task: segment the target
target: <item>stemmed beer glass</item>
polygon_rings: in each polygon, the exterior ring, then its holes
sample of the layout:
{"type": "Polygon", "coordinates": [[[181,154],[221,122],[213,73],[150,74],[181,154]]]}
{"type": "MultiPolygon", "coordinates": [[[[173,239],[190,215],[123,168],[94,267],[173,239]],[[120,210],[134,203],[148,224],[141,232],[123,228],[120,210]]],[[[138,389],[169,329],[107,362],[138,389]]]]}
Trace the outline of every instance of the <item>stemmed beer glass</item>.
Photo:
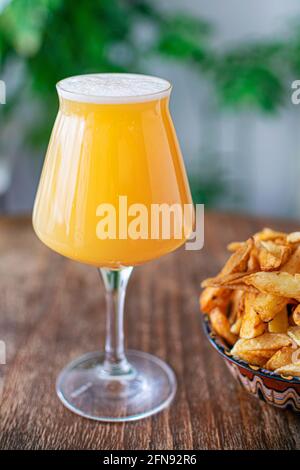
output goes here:
{"type": "Polygon", "coordinates": [[[190,191],[178,143],[169,111],[170,82],[159,78],[136,74],[91,74],[67,78],[58,83],[59,110],[50,141],[36,197],[33,215],[34,230],[43,243],[55,251],[71,259],[97,267],[104,281],[107,303],[107,327],[105,351],[89,353],[75,360],[60,373],[57,382],[57,393],[65,406],[80,415],[100,421],[127,421],[146,417],[163,409],[171,402],[176,390],[176,381],[173,371],[161,360],[147,353],[124,350],[123,327],[123,313],[126,287],[133,267],[171,252],[184,243],[192,229],[192,216],[181,218],[180,210],[187,206],[192,207],[190,191]],[[168,234],[166,224],[168,209],[174,224],[168,234]],[[159,220],[165,225],[159,231],[159,220]]]}

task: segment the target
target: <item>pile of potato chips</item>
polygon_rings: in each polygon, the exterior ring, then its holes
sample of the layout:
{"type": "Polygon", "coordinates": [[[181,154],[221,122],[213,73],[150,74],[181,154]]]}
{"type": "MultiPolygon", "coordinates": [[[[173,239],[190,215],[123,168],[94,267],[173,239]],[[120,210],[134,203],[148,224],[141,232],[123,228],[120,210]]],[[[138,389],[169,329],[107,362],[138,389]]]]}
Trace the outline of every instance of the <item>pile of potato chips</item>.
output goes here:
{"type": "Polygon", "coordinates": [[[207,279],[202,283],[203,291],[200,298],[201,311],[209,315],[211,325],[216,334],[220,336],[232,347],[231,352],[232,356],[245,360],[251,365],[266,368],[285,377],[300,376],[300,232],[295,232],[288,234],[265,228],[244,242],[234,242],[228,245],[229,251],[233,252],[223,268],[216,277],[207,279]]]}

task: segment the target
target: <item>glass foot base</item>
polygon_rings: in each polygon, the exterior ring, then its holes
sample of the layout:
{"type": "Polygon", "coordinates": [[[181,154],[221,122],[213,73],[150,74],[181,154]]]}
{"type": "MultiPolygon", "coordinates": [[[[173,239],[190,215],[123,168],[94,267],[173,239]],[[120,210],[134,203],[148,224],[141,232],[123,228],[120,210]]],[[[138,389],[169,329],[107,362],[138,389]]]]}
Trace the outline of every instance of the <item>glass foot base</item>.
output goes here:
{"type": "Polygon", "coordinates": [[[109,376],[103,373],[102,366],[105,354],[97,352],[89,353],[75,360],[63,369],[57,380],[56,388],[59,398],[68,409],[84,417],[100,421],[117,422],[138,420],[157,413],[168,406],[174,397],[176,390],[176,378],[170,367],[161,360],[147,353],[132,350],[126,352],[127,359],[132,367],[131,372],[125,376],[109,376]]]}

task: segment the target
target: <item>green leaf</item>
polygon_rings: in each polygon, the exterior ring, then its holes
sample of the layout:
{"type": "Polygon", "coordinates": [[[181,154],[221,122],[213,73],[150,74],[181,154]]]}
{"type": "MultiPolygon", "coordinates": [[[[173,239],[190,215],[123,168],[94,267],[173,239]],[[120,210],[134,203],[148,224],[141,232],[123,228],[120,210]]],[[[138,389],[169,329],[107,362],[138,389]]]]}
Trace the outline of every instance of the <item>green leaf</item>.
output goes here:
{"type": "Polygon", "coordinates": [[[4,34],[8,41],[20,56],[24,56],[28,57],[37,53],[41,46],[42,42],[44,29],[49,13],[59,7],[63,0],[12,0],[4,10],[0,16],[0,29],[4,34]]]}
{"type": "Polygon", "coordinates": [[[267,112],[273,112],[282,104],[284,95],[284,78],[280,69],[282,66],[279,59],[282,49],[281,44],[259,45],[254,44],[246,47],[241,46],[239,49],[230,52],[219,58],[217,65],[213,73],[217,91],[220,101],[224,106],[235,108],[239,107],[258,108],[267,112]]]}
{"type": "Polygon", "coordinates": [[[207,51],[207,40],[211,32],[211,27],[205,21],[184,15],[176,15],[161,22],[160,32],[157,45],[157,51],[176,59],[192,60],[200,63],[204,61],[208,54],[207,51]]]}

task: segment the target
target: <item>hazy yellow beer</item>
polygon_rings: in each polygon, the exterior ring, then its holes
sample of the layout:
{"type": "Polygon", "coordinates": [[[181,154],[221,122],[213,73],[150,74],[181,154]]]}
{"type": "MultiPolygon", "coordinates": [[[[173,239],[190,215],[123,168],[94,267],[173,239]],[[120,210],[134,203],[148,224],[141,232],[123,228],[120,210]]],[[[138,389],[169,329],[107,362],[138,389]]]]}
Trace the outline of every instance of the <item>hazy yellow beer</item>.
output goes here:
{"type": "MultiPolygon", "coordinates": [[[[168,107],[170,89],[161,86],[164,80],[136,75],[126,75],[126,79],[114,74],[97,76],[80,77],[81,81],[69,79],[67,90],[63,81],[58,84],[60,107],[49,145],[34,208],[33,222],[36,233],[43,242],[57,252],[75,260],[101,267],[133,266],[158,257],[175,249],[185,241],[186,237],[165,239],[161,234],[155,239],[151,238],[150,225],[151,208],[153,204],[176,205],[181,207],[192,202],[180,151],[168,107]],[[149,237],[137,239],[125,238],[124,233],[119,237],[102,239],[96,231],[105,215],[100,206],[107,203],[115,208],[118,230],[121,217],[124,223],[124,213],[120,213],[119,197],[127,196],[127,205],[142,204],[147,208],[149,215],[149,237]],[[102,88],[107,91],[108,96],[102,93],[100,100],[96,93],[102,81],[102,88]],[[88,86],[88,94],[75,93],[78,87],[81,93],[84,86],[88,86]]],[[[133,220],[134,216],[128,216],[127,223],[133,220]]]]}
{"type": "Polygon", "coordinates": [[[58,396],[66,407],[81,416],[96,420],[117,422],[137,420],[159,412],[170,404],[176,393],[176,378],[171,368],[160,359],[147,353],[133,350],[125,351],[123,321],[126,288],[133,266],[158,257],[177,248],[190,236],[193,224],[193,209],[187,178],[168,107],[171,85],[165,80],[150,76],[126,74],[97,74],[65,78],[57,86],[60,101],[59,112],[52,134],[35,202],[33,217],[34,229],[42,241],[56,252],[75,260],[97,266],[104,283],[106,296],[106,336],[104,352],[99,351],[88,353],[67,365],[58,376],[56,386],[58,396]]]}

